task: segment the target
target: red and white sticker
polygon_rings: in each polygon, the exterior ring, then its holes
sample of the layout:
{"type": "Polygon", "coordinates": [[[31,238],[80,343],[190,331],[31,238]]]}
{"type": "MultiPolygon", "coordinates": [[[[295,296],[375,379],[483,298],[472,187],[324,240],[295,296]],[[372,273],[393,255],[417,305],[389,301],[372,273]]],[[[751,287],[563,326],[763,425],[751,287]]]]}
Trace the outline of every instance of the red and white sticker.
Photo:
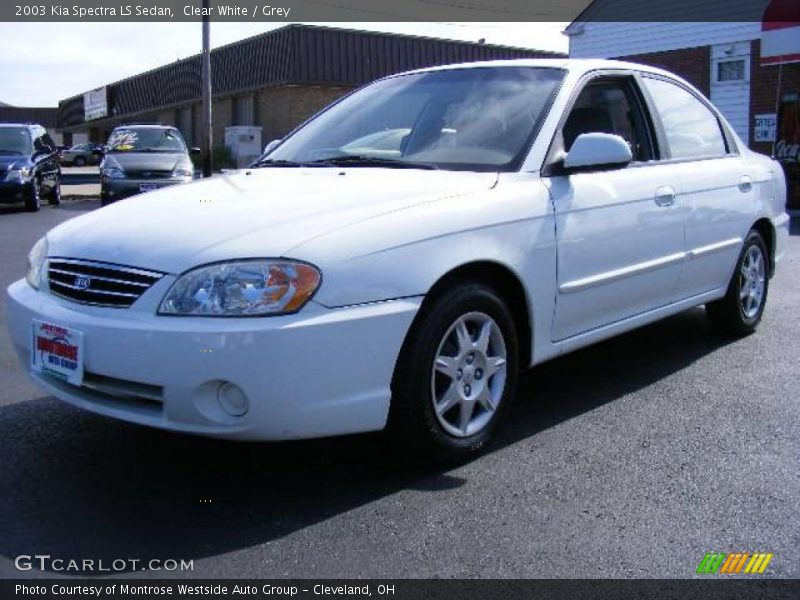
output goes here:
{"type": "Polygon", "coordinates": [[[81,385],[84,371],[83,366],[83,334],[79,331],[50,323],[34,320],[32,330],[31,364],[32,370],[64,380],[73,385],[81,385]]]}

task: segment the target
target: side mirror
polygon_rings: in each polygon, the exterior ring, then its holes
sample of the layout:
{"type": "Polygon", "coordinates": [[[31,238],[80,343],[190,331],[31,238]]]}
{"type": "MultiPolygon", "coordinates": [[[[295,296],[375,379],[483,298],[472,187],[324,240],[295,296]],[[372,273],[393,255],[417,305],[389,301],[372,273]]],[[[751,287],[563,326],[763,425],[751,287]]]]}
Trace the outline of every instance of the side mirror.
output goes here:
{"type": "Polygon", "coordinates": [[[273,140],[266,144],[262,156],[266,156],[267,155],[278,146],[281,142],[281,140],[273,140]]]}
{"type": "Polygon", "coordinates": [[[630,147],[626,141],[620,136],[606,133],[585,133],[578,136],[571,146],[569,153],[563,158],[563,166],[566,171],[621,167],[631,162],[632,154],[630,147]]]}
{"type": "Polygon", "coordinates": [[[194,155],[198,155],[201,153],[201,149],[198,147],[190,147],[189,150],[189,154],[194,155]]]}

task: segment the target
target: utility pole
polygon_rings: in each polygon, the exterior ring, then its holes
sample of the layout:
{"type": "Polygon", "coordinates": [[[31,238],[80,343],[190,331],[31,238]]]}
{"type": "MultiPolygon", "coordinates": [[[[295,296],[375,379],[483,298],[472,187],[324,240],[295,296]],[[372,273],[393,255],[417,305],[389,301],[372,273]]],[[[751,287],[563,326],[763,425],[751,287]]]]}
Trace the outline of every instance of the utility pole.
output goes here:
{"type": "Polygon", "coordinates": [[[213,139],[211,93],[211,72],[210,49],[210,33],[209,0],[203,0],[202,33],[202,66],[201,70],[202,92],[202,104],[203,176],[210,177],[213,169],[212,160],[213,139]]]}

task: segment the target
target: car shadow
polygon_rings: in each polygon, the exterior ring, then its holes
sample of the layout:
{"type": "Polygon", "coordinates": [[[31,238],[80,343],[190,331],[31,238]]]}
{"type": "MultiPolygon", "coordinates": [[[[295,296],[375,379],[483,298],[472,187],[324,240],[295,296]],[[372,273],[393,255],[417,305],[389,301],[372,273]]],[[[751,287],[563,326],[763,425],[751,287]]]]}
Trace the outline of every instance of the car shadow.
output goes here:
{"type": "Polygon", "coordinates": [[[20,202],[21,203],[7,204],[0,204],[0,215],[2,215],[26,212],[24,204],[20,202]]]}
{"type": "MultiPolygon", "coordinates": [[[[86,212],[100,207],[99,199],[91,198],[81,199],[66,199],[58,206],[49,205],[46,200],[42,201],[40,211],[51,210],[62,210],[80,212],[86,212]]],[[[35,213],[29,213],[21,202],[16,204],[4,204],[0,205],[0,216],[10,214],[37,214],[35,213]]]]}
{"type": "MultiPolygon", "coordinates": [[[[0,436],[4,447],[0,472],[0,554],[11,561],[20,554],[45,553],[57,558],[100,558],[108,562],[120,557],[201,559],[269,542],[404,489],[435,492],[465,485],[458,469],[446,466],[411,464],[388,450],[379,434],[287,443],[237,443],[172,434],[107,419],[74,409],[51,398],[45,397],[0,408],[0,436]]],[[[723,347],[728,342],[712,334],[702,309],[696,309],[540,366],[522,375],[515,411],[490,452],[532,438],[540,432],[670,376],[700,358],[723,347]]]]}

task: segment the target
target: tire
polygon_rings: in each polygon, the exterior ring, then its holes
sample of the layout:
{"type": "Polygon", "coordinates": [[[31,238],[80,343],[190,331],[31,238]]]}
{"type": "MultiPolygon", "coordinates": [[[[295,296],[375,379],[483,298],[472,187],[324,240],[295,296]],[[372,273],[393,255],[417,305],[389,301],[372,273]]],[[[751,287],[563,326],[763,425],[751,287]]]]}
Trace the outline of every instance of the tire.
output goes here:
{"type": "Polygon", "coordinates": [[[437,298],[429,307],[424,305],[403,345],[394,373],[388,430],[395,447],[424,460],[463,461],[475,456],[487,445],[497,427],[508,413],[515,395],[518,372],[518,343],[515,325],[508,307],[493,289],[478,283],[463,283],[437,298]]]}
{"type": "Polygon", "coordinates": [[[706,305],[706,312],[713,326],[723,334],[734,336],[743,336],[754,332],[762,317],[767,298],[769,283],[769,252],[762,236],[757,230],[751,230],[746,238],[738,259],[725,296],[721,299],[706,305]]]}
{"type": "Polygon", "coordinates": [[[60,181],[52,189],[49,195],[49,204],[53,206],[60,206],[61,202],[61,185],[60,181]]]}
{"type": "Polygon", "coordinates": [[[74,166],[81,167],[86,165],[86,161],[82,156],[81,158],[80,156],[75,158],[74,163],[73,161],[74,166]]]}
{"type": "Polygon", "coordinates": [[[34,177],[31,183],[31,188],[29,193],[25,200],[25,209],[29,212],[35,212],[39,211],[41,204],[40,182],[34,177]]]}

